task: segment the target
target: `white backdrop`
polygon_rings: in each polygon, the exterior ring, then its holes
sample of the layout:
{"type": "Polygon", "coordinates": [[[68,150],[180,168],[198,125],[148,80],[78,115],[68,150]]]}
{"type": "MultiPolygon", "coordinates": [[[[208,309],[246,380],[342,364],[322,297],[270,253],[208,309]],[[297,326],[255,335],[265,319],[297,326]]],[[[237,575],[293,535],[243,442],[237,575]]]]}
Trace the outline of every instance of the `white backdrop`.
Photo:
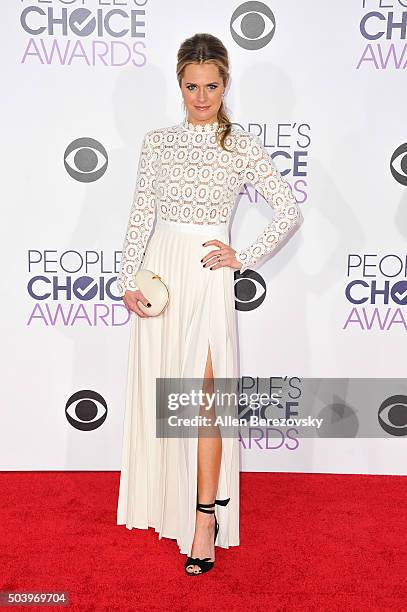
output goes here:
{"type": "MultiPolygon", "coordinates": [[[[198,32],[209,32],[219,37],[230,51],[231,81],[225,100],[233,122],[262,136],[280,171],[286,171],[305,218],[300,230],[242,286],[236,281],[242,376],[396,378],[406,375],[406,331],[407,135],[405,127],[407,2],[374,0],[237,2],[98,0],[8,0],[2,3],[3,49],[2,141],[3,195],[2,369],[5,375],[2,395],[1,470],[118,470],[120,461],[129,329],[126,310],[117,296],[115,282],[133,191],[142,136],[148,130],[176,123],[183,119],[182,99],[176,79],[176,55],[180,42],[198,32]],[[256,278],[265,281],[266,294],[240,311],[243,293],[255,288],[257,297],[264,293],[256,278]],[[390,292],[374,294],[374,288],[390,292]]],[[[404,434],[386,439],[304,439],[292,450],[285,445],[273,450],[260,445],[242,451],[242,470],[406,474],[404,434]]],[[[249,186],[238,202],[232,230],[232,245],[238,249],[250,243],[272,216],[272,211],[249,186]]],[[[377,421],[377,406],[357,405],[359,415],[369,410],[377,421]]],[[[407,426],[406,410],[397,417],[407,426]]]]}

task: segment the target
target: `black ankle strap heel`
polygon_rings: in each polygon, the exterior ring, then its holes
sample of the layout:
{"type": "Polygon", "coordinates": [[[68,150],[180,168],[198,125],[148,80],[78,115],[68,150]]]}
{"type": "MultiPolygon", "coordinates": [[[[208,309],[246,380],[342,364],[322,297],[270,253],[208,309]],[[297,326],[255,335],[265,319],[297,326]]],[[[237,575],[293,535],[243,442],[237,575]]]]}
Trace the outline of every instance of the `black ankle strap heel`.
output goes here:
{"type": "MultiPolygon", "coordinates": [[[[197,558],[188,557],[185,566],[185,570],[188,575],[199,575],[208,571],[214,567],[214,561],[211,561],[209,557],[201,559],[197,558]],[[187,571],[187,568],[191,565],[196,565],[200,568],[200,572],[196,573],[187,571]]],[[[215,504],[218,505],[225,506],[229,503],[230,499],[230,498],[223,500],[217,500],[213,503],[207,504],[197,503],[196,509],[201,512],[209,514],[215,514],[215,508],[215,504]]],[[[215,515],[215,522],[214,543],[216,542],[219,526],[217,519],[215,515]]]]}

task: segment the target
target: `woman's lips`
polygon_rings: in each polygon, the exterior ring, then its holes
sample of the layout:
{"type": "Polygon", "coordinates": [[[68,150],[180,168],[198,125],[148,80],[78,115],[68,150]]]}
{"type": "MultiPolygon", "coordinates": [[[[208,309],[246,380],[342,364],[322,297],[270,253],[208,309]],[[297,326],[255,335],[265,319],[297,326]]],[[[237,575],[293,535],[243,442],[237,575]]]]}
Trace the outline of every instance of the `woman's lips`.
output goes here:
{"type": "Polygon", "coordinates": [[[198,106],[194,107],[197,108],[199,110],[206,110],[210,107],[208,106],[198,106]]]}

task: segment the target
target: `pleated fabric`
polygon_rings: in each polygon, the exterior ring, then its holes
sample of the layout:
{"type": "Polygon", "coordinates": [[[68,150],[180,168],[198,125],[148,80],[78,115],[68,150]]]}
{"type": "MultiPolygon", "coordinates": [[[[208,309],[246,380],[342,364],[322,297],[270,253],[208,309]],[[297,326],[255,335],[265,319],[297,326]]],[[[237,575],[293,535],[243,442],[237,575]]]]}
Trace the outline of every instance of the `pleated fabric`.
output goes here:
{"type": "MultiPolygon", "coordinates": [[[[156,378],[203,378],[209,345],[211,350],[214,378],[237,378],[239,374],[237,340],[237,326],[234,299],[234,270],[227,266],[212,270],[204,268],[200,260],[208,252],[217,248],[213,245],[203,247],[203,241],[214,239],[230,244],[229,224],[207,225],[165,221],[158,218],[146,250],[142,266],[160,275],[169,288],[170,300],[166,310],[156,317],[142,318],[131,312],[127,386],[123,433],[122,464],[117,513],[117,524],[124,524],[128,529],[153,527],[160,537],[175,538],[182,554],[190,555],[195,528],[197,492],[197,437],[156,438],[156,378]]],[[[239,545],[239,472],[240,466],[238,437],[222,437],[222,452],[217,499],[230,501],[225,505],[215,505],[220,530],[215,545],[225,548],[239,545]]]]}

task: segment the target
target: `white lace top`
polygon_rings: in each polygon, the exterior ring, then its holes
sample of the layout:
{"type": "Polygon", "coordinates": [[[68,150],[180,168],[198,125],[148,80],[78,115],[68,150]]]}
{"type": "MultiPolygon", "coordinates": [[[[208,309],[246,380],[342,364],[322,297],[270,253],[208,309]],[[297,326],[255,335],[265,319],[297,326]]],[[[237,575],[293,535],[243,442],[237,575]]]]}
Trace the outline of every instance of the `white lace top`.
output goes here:
{"type": "Polygon", "coordinates": [[[258,137],[249,132],[232,125],[231,132],[225,140],[225,146],[233,152],[223,150],[216,138],[218,122],[196,125],[184,119],[181,123],[147,132],[143,140],[138,166],[136,185],[123,247],[121,263],[117,284],[120,295],[124,295],[125,291],[137,289],[133,277],[139,268],[152,230],[156,213],[165,220],[189,223],[210,224],[228,223],[238,196],[244,184],[251,184],[276,212],[274,220],[268,223],[252,244],[236,253],[236,259],[242,263],[241,272],[248,268],[253,269],[260,259],[272,252],[283,237],[291,228],[302,220],[302,215],[289,184],[280,174],[269,154],[258,137]]]}

